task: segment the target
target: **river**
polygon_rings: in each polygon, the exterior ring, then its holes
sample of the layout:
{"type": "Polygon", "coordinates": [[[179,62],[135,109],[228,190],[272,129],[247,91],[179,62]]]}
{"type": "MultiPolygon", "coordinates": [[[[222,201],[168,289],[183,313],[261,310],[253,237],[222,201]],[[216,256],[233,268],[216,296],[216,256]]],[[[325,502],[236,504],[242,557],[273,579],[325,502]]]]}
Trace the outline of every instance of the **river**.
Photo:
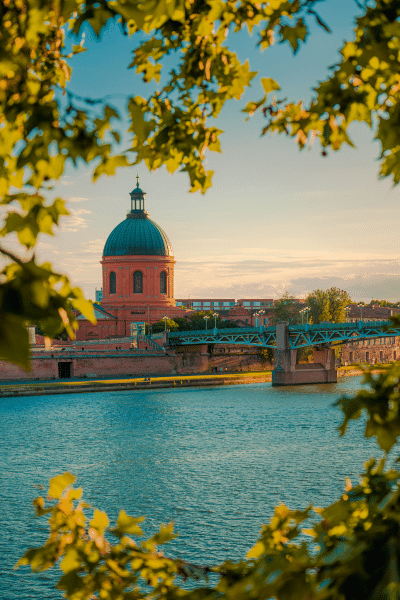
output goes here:
{"type": "Polygon", "coordinates": [[[88,502],[115,518],[122,507],[133,516],[146,515],[144,530],[150,534],[162,522],[174,521],[179,537],[169,544],[167,553],[203,564],[214,564],[226,558],[239,559],[254,544],[261,524],[268,521],[274,506],[281,501],[292,508],[302,508],[311,502],[320,507],[334,500],[343,488],[346,474],[356,481],[364,461],[371,455],[381,455],[374,442],[363,438],[361,421],[352,423],[350,433],[340,439],[336,429],[341,419],[340,410],[331,405],[342,393],[352,394],[360,385],[360,378],[342,378],[338,384],[307,386],[292,388],[272,388],[270,383],[205,388],[132,391],[10,398],[0,400],[0,428],[2,439],[0,455],[0,512],[1,600],[16,600],[31,597],[41,600],[57,600],[62,596],[54,587],[54,572],[31,575],[26,567],[13,572],[13,565],[29,546],[36,545],[45,538],[44,524],[33,517],[32,498],[43,493],[38,486],[47,486],[49,478],[68,470],[75,474],[88,502]]]}

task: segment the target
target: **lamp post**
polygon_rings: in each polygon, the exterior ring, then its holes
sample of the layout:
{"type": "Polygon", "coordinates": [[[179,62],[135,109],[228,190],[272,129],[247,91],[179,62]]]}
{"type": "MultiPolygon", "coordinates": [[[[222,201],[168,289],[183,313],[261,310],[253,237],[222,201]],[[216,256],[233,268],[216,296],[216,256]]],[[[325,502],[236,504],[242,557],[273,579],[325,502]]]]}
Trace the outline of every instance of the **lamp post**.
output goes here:
{"type": "Polygon", "coordinates": [[[301,323],[303,326],[304,320],[305,308],[301,309],[299,312],[301,315],[301,323]]]}
{"type": "Polygon", "coordinates": [[[262,315],[266,312],[262,309],[257,312],[259,313],[256,313],[259,318],[260,316],[260,321],[258,325],[261,327],[262,327],[262,322],[261,324],[262,315]]]}
{"type": "Polygon", "coordinates": [[[350,306],[346,306],[345,309],[346,318],[346,322],[349,322],[349,314],[351,310],[351,307],[350,306]]]}
{"type": "Polygon", "coordinates": [[[362,309],[363,305],[364,304],[360,303],[357,305],[360,309],[360,321],[362,321],[362,309]]]}
{"type": "Polygon", "coordinates": [[[168,316],[165,315],[162,319],[164,320],[164,331],[166,331],[167,325],[168,316]]]}
{"type": "Polygon", "coordinates": [[[205,317],[204,315],[205,325],[207,327],[205,327],[207,331],[208,327],[208,321],[210,318],[209,314],[208,316],[207,314],[205,317]]]}
{"type": "Polygon", "coordinates": [[[217,327],[216,322],[218,315],[218,313],[214,312],[212,316],[214,317],[214,328],[216,329],[217,327]]]}
{"type": "Polygon", "coordinates": [[[309,322],[309,315],[310,309],[309,307],[305,307],[304,309],[306,316],[306,324],[310,323],[309,322]]]}

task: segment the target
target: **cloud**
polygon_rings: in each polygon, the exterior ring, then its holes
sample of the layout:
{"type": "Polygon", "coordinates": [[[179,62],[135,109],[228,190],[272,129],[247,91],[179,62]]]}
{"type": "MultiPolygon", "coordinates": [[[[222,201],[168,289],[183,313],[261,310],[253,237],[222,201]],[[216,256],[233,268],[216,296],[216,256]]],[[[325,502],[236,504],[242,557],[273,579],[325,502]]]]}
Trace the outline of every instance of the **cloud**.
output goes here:
{"type": "Polygon", "coordinates": [[[63,232],[75,232],[79,230],[87,227],[87,220],[81,215],[86,215],[91,214],[91,211],[83,208],[78,209],[69,209],[70,214],[69,217],[64,218],[60,227],[63,232]]]}
{"type": "Polygon", "coordinates": [[[67,202],[76,203],[91,201],[87,198],[83,197],[69,197],[65,199],[67,202]]]}
{"type": "Polygon", "coordinates": [[[93,254],[97,256],[99,260],[102,255],[103,250],[105,242],[105,240],[101,238],[96,238],[98,239],[90,240],[84,243],[82,249],[82,253],[93,254]]]}
{"type": "Polygon", "coordinates": [[[223,297],[230,298],[256,297],[277,298],[286,290],[297,297],[304,297],[313,290],[319,288],[325,289],[334,286],[344,289],[356,300],[369,300],[373,297],[385,298],[392,300],[400,300],[400,257],[392,255],[376,255],[371,253],[333,254],[326,252],[284,251],[274,258],[268,250],[255,248],[243,258],[231,255],[221,256],[216,259],[197,259],[177,262],[175,274],[177,297],[183,297],[189,294],[193,297],[223,297]],[[258,254],[261,249],[265,255],[270,254],[268,258],[247,258],[258,254]]]}

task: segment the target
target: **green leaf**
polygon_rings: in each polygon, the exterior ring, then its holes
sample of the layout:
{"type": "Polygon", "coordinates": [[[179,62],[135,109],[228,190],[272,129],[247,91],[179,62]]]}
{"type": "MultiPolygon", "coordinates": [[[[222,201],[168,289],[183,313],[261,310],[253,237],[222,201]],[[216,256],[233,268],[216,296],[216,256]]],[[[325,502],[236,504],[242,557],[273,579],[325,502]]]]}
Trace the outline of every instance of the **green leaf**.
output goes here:
{"type": "Polygon", "coordinates": [[[84,47],[80,45],[73,45],[73,53],[74,55],[77,54],[87,51],[87,48],[84,47]]]}
{"type": "Polygon", "coordinates": [[[270,93],[271,91],[280,90],[280,87],[276,81],[270,78],[261,78],[261,82],[263,87],[266,94],[270,93]]]}
{"type": "Polygon", "coordinates": [[[93,518],[90,522],[90,527],[97,529],[97,531],[101,534],[103,534],[106,528],[107,528],[109,524],[109,520],[106,513],[95,509],[93,518]]]}
{"type": "Polygon", "coordinates": [[[143,535],[142,529],[139,525],[144,519],[144,517],[135,518],[130,516],[123,510],[121,510],[118,517],[116,526],[117,527],[110,531],[120,538],[123,535],[127,534],[140,536],[143,535]]]}
{"type": "Polygon", "coordinates": [[[31,369],[30,360],[29,339],[25,317],[7,313],[3,307],[2,314],[2,318],[0,321],[0,360],[11,362],[19,366],[28,371],[31,369]]]}
{"type": "Polygon", "coordinates": [[[76,548],[70,547],[66,549],[64,557],[60,564],[60,567],[64,573],[68,573],[72,571],[76,571],[81,565],[81,562],[79,554],[76,548]]]}
{"type": "Polygon", "coordinates": [[[48,493],[48,497],[56,499],[60,499],[64,490],[75,482],[76,478],[75,476],[68,472],[50,479],[50,485],[48,493]]]}

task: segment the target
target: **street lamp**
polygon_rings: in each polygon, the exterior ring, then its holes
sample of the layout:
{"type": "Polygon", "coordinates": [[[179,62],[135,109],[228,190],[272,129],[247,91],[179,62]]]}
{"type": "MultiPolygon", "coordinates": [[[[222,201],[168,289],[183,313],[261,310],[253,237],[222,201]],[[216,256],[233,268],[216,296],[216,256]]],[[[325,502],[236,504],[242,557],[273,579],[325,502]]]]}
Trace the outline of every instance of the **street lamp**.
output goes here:
{"type": "Polygon", "coordinates": [[[164,320],[164,331],[166,331],[167,325],[168,316],[165,315],[162,319],[164,320]]]}
{"type": "Polygon", "coordinates": [[[305,312],[305,308],[301,309],[299,312],[301,315],[301,323],[303,326],[304,320],[304,315],[306,311],[305,312]]]}
{"type": "Polygon", "coordinates": [[[214,317],[214,328],[216,329],[217,327],[216,322],[218,315],[218,313],[214,312],[212,316],[214,317]]]}
{"type": "Polygon", "coordinates": [[[362,311],[363,305],[364,304],[360,303],[357,305],[360,309],[360,322],[362,319],[362,311]]]}
{"type": "Polygon", "coordinates": [[[306,324],[310,323],[309,322],[309,315],[310,309],[309,307],[305,307],[304,309],[306,316],[306,324]]]}
{"type": "Polygon", "coordinates": [[[211,318],[209,317],[211,316],[208,315],[204,316],[204,318],[206,327],[206,331],[208,328],[208,320],[211,318]]]}
{"type": "Polygon", "coordinates": [[[349,322],[349,314],[351,310],[351,306],[346,306],[345,308],[346,318],[346,322],[349,322]]]}
{"type": "Polygon", "coordinates": [[[258,322],[258,326],[262,326],[261,320],[262,316],[265,312],[262,308],[261,310],[260,310],[256,313],[257,317],[260,317],[260,322],[258,322]]]}

